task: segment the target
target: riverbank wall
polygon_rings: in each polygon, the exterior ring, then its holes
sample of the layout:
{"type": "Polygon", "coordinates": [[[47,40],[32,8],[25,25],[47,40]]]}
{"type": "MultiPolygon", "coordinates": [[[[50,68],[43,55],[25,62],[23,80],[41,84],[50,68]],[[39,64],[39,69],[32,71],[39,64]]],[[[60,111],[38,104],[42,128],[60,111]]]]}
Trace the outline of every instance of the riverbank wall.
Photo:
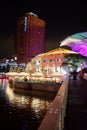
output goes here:
{"type": "Polygon", "coordinates": [[[32,90],[33,92],[33,90],[37,91],[41,91],[54,92],[58,92],[59,89],[62,83],[61,81],[61,83],[51,82],[30,82],[24,81],[26,82],[22,81],[24,82],[20,81],[22,82],[18,81],[9,81],[10,88],[11,87],[13,87],[15,89],[21,89],[32,90]]]}

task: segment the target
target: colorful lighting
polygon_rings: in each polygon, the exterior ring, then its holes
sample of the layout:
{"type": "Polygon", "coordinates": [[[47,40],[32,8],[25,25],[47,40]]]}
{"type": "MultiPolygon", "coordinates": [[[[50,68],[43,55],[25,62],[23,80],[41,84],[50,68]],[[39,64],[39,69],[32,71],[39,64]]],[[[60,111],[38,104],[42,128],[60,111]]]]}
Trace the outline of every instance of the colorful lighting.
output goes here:
{"type": "Polygon", "coordinates": [[[86,56],[87,58],[87,32],[79,32],[81,33],[77,33],[67,37],[67,38],[62,41],[61,42],[60,46],[69,46],[72,50],[73,51],[77,52],[83,56],[86,56]]]}

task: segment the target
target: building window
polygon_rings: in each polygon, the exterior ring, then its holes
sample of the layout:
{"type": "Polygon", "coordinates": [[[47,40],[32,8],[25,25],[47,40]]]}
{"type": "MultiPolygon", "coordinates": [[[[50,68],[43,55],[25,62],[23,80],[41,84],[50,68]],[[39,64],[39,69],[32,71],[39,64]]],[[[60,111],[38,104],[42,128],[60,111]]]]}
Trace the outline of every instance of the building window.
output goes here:
{"type": "Polygon", "coordinates": [[[43,63],[45,63],[45,60],[43,60],[43,63]]]}
{"type": "Polygon", "coordinates": [[[49,62],[52,62],[54,60],[50,59],[49,62]]]}
{"type": "Polygon", "coordinates": [[[58,58],[58,62],[62,61],[60,60],[62,59],[58,58]]]}

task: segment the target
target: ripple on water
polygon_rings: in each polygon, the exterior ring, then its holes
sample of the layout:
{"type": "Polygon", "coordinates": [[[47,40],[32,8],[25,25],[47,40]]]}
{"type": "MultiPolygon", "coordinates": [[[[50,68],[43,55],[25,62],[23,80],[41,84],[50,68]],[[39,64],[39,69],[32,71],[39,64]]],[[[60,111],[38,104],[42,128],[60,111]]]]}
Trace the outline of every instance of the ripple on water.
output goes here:
{"type": "Polygon", "coordinates": [[[56,94],[40,92],[30,92],[32,91],[27,92],[22,90],[20,91],[12,91],[14,90],[10,88],[8,83],[1,83],[0,81],[0,104],[3,104],[1,105],[0,106],[0,121],[2,122],[6,122],[7,125],[0,125],[1,128],[0,129],[5,130],[7,129],[12,130],[36,130],[40,124],[46,113],[50,105],[50,104],[54,98],[56,94]]]}

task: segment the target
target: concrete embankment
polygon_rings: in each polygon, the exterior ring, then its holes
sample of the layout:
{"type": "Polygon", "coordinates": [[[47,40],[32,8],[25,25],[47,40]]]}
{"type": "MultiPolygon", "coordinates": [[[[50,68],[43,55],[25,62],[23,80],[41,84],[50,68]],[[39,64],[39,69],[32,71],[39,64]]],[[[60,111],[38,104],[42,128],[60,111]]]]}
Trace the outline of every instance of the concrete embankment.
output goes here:
{"type": "Polygon", "coordinates": [[[66,108],[67,98],[68,94],[68,90],[69,76],[67,76],[67,77],[63,83],[62,84],[56,96],[50,106],[41,124],[38,129],[39,130],[63,130],[64,126],[64,120],[66,108]]]}
{"type": "Polygon", "coordinates": [[[30,82],[24,81],[26,82],[14,81],[9,81],[10,86],[16,89],[23,89],[32,90],[33,92],[33,90],[37,91],[41,91],[54,92],[58,92],[59,89],[62,83],[50,82],[36,82],[32,83],[34,82],[30,82]]]}

